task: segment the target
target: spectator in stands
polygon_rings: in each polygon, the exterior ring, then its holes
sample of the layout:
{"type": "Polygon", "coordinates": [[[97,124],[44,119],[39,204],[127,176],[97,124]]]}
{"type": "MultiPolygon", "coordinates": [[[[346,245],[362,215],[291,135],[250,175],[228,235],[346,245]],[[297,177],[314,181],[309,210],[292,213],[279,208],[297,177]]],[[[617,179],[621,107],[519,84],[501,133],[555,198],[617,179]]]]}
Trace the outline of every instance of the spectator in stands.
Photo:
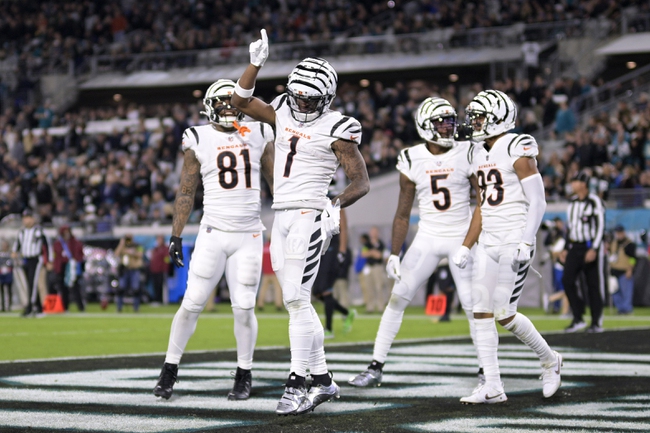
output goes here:
{"type": "Polygon", "coordinates": [[[568,103],[568,95],[555,95],[553,99],[558,105],[558,108],[555,114],[555,131],[557,138],[562,139],[566,133],[573,132],[576,127],[576,119],[572,109],[569,108],[568,103]]]}
{"type": "Polygon", "coordinates": [[[634,280],[633,276],[636,263],[636,244],[626,236],[625,228],[621,225],[617,225],[614,230],[614,238],[610,245],[610,272],[618,281],[618,290],[612,296],[613,303],[617,310],[618,314],[631,314],[633,310],[634,280]]]}

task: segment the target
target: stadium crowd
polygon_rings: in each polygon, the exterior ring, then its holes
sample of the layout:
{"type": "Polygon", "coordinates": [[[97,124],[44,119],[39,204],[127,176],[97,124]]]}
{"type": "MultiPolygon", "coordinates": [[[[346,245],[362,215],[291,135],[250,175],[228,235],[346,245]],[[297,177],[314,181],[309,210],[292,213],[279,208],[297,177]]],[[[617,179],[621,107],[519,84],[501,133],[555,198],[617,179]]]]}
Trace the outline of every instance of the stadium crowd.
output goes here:
{"type": "MultiPolygon", "coordinates": [[[[465,2],[460,0],[441,2],[433,0],[395,1],[333,1],[281,0],[270,2],[249,1],[242,3],[229,0],[213,1],[182,1],[160,0],[148,2],[87,0],[80,2],[66,0],[55,2],[0,2],[0,63],[19,71],[22,86],[29,86],[29,78],[41,72],[67,69],[71,60],[78,70],[94,55],[109,54],[116,57],[132,54],[246,46],[260,28],[268,28],[271,43],[294,42],[322,42],[344,37],[418,33],[444,28],[463,30],[524,23],[538,23],[604,17],[618,23],[622,9],[632,7],[642,15],[649,12],[647,2],[632,0],[614,2],[606,0],[590,0],[546,2],[539,0],[518,1],[512,0],[465,2]]],[[[644,29],[647,20],[631,21],[631,30],[644,29]]]]}
{"type": "MultiPolygon", "coordinates": [[[[116,224],[128,225],[169,221],[182,161],[179,150],[181,135],[185,128],[207,122],[199,112],[203,109],[201,99],[190,105],[175,104],[139,105],[131,103],[99,108],[83,108],[60,113],[46,101],[37,107],[27,104],[8,107],[0,117],[0,218],[13,213],[20,213],[27,205],[37,210],[44,224],[87,223],[100,232],[116,224]],[[85,133],[85,125],[91,120],[139,119],[139,126],[121,131],[91,134],[85,133]],[[145,127],[146,118],[171,119],[153,131],[145,127]],[[69,131],[64,135],[49,135],[46,128],[66,125],[69,131]]],[[[563,140],[565,146],[549,154],[543,154],[540,161],[549,200],[558,200],[567,196],[568,181],[581,169],[590,168],[598,182],[594,187],[604,194],[610,189],[650,187],[650,108],[647,94],[643,93],[632,103],[621,102],[615,111],[598,114],[589,119],[585,127],[578,125],[570,105],[572,99],[594,89],[587,81],[566,79],[547,84],[539,75],[532,83],[527,80],[495,82],[493,87],[510,94],[520,107],[519,132],[534,133],[544,126],[554,125],[557,138],[563,140]]],[[[332,108],[360,119],[363,129],[362,150],[370,175],[393,171],[399,150],[418,141],[412,114],[420,101],[435,93],[451,101],[463,118],[463,108],[482,87],[478,83],[461,91],[454,85],[440,86],[420,79],[387,86],[377,81],[364,88],[349,82],[342,82],[332,108]]],[[[195,218],[199,218],[201,194],[197,198],[195,218]]]]}

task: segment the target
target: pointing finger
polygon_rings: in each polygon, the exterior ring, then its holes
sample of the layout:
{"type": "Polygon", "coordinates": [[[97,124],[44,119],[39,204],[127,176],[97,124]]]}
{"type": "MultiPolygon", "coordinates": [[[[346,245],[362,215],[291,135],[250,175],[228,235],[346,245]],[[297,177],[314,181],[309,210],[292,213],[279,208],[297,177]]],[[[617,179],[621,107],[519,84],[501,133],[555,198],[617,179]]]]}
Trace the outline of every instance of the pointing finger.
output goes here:
{"type": "Polygon", "coordinates": [[[263,29],[261,30],[261,34],[262,40],[264,45],[268,45],[268,39],[267,34],[265,29],[263,29]]]}

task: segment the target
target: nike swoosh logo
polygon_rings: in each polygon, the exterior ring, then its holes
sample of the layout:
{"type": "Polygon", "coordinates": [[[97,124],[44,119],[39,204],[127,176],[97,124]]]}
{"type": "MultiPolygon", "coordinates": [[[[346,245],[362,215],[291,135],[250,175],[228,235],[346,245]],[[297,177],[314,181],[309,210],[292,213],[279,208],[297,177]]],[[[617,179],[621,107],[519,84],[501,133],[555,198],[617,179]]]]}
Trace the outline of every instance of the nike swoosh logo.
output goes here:
{"type": "Polygon", "coordinates": [[[301,211],[301,214],[305,214],[310,213],[313,211],[301,211]]]}
{"type": "Polygon", "coordinates": [[[357,136],[350,136],[350,140],[353,141],[354,141],[359,137],[357,136]]]}
{"type": "Polygon", "coordinates": [[[530,149],[530,147],[523,147],[523,151],[524,150],[526,151],[530,149]]]}
{"type": "Polygon", "coordinates": [[[488,394],[485,395],[485,399],[488,400],[490,400],[498,397],[502,395],[504,393],[499,393],[499,394],[492,396],[488,396],[488,394]]]}
{"type": "Polygon", "coordinates": [[[256,238],[260,236],[262,234],[257,233],[259,234],[253,234],[253,238],[256,238]]]}
{"type": "Polygon", "coordinates": [[[557,369],[555,371],[556,374],[560,375],[561,368],[561,364],[558,359],[557,369]]]}

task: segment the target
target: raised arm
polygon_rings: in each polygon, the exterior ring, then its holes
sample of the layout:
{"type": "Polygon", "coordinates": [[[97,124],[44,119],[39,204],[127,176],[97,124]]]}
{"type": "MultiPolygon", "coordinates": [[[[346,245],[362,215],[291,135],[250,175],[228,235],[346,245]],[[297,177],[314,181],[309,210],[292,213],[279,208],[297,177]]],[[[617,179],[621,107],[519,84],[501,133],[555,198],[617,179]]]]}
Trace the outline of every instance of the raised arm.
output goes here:
{"type": "Polygon", "coordinates": [[[368,193],[369,189],[369,179],[365,162],[355,142],[339,139],[332,144],[332,148],[350,182],[343,192],[337,196],[331,201],[335,202],[340,199],[340,207],[343,208],[349,206],[368,193]]]}
{"type": "Polygon", "coordinates": [[[200,164],[193,150],[189,149],[184,152],[184,161],[181,174],[180,185],[175,198],[173,213],[172,232],[172,236],[180,237],[192,211],[197,187],[200,180],[200,164]]]}
{"type": "Polygon", "coordinates": [[[247,67],[235,86],[235,91],[231,101],[234,106],[242,112],[256,120],[275,125],[275,111],[272,106],[257,98],[253,97],[254,90],[258,73],[269,54],[268,40],[266,32],[263,28],[261,31],[261,39],[251,43],[249,49],[251,62],[247,67]]]}
{"type": "Polygon", "coordinates": [[[400,191],[397,209],[394,218],[392,228],[392,235],[391,254],[398,256],[405,241],[408,232],[410,221],[410,215],[415,196],[416,190],[415,184],[405,174],[400,174],[400,191]]]}

